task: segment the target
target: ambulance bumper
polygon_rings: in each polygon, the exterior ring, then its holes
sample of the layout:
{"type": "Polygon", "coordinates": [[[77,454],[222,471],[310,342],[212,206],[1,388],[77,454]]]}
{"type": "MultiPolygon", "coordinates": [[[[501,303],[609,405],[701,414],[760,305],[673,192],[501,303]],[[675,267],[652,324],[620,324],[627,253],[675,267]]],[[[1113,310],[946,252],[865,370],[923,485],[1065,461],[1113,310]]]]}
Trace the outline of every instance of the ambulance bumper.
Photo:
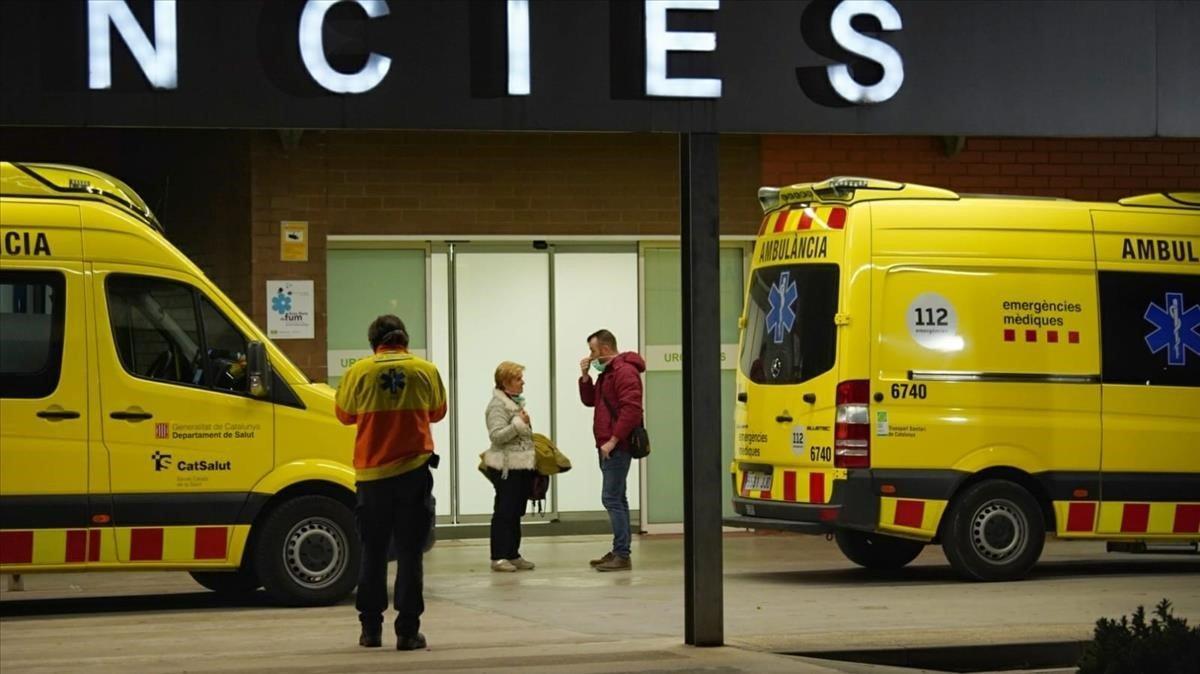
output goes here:
{"type": "Polygon", "coordinates": [[[872,478],[869,470],[851,471],[847,480],[834,480],[830,501],[825,504],[792,503],[734,496],[733,507],[737,515],[723,518],[724,526],[742,528],[785,531],[818,535],[831,533],[837,528],[845,528],[874,531],[879,517],[879,502],[871,488],[872,478]]]}

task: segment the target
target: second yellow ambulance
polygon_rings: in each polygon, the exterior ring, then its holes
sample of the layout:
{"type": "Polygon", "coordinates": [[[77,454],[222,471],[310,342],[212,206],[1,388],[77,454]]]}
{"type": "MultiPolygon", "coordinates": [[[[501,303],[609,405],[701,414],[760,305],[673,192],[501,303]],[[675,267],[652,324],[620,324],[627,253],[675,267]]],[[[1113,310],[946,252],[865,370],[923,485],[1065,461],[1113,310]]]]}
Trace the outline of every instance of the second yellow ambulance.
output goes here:
{"type": "Polygon", "coordinates": [[[736,410],[733,526],[832,534],[851,561],[872,568],[898,568],[913,560],[927,543],[941,543],[952,566],[965,577],[980,580],[1014,579],[1026,574],[1041,554],[1045,535],[1109,541],[1124,550],[1165,542],[1195,547],[1200,538],[1200,193],[1152,194],[1104,204],[1033,198],[972,197],[941,189],[858,177],[759,191],[766,216],[755,248],[742,327],[736,410]]]}

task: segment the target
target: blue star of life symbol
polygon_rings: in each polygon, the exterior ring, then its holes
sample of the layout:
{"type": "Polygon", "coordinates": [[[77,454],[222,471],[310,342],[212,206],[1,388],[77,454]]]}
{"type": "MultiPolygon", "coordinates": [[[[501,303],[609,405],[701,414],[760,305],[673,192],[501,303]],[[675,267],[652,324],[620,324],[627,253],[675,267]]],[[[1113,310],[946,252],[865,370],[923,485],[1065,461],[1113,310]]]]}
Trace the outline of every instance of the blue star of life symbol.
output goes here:
{"type": "Polygon", "coordinates": [[[392,395],[396,395],[399,391],[405,387],[405,375],[402,371],[398,371],[394,368],[390,368],[387,372],[381,374],[380,379],[381,387],[385,390],[389,391],[392,395]]]}
{"type": "Polygon", "coordinates": [[[281,287],[271,301],[273,310],[281,316],[291,310],[292,304],[291,297],[285,294],[281,287]]]}
{"type": "Polygon", "coordinates": [[[1184,301],[1182,293],[1167,292],[1165,296],[1165,306],[1160,306],[1153,302],[1147,307],[1144,318],[1154,326],[1155,330],[1145,336],[1147,346],[1153,354],[1167,348],[1168,366],[1186,366],[1186,352],[1190,350],[1196,356],[1200,356],[1200,335],[1197,331],[1200,326],[1200,304],[1195,304],[1184,310],[1184,301]]]}
{"type": "Polygon", "coordinates": [[[775,285],[771,286],[769,293],[769,300],[770,310],[766,317],[767,330],[771,333],[775,344],[781,344],[792,329],[796,320],[797,316],[792,307],[798,297],[796,283],[790,279],[790,272],[783,272],[775,285]]]}

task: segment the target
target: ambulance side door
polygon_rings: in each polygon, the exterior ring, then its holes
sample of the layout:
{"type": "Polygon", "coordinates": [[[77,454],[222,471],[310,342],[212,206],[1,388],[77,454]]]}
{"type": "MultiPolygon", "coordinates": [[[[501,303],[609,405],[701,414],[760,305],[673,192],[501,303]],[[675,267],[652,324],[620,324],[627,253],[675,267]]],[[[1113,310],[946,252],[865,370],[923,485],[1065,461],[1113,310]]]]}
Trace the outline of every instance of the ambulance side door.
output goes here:
{"type": "Polygon", "coordinates": [[[80,252],[79,214],[76,206],[5,203],[0,238],[0,531],[0,565],[43,565],[84,564],[88,558],[88,425],[86,323],[83,268],[78,259],[80,252]]]}
{"type": "Polygon", "coordinates": [[[1102,504],[1098,532],[1142,538],[1170,536],[1200,537],[1200,413],[1200,259],[1200,215],[1165,213],[1094,211],[1098,257],[1103,356],[1102,504]]]}
{"type": "Polygon", "coordinates": [[[245,371],[246,333],[186,274],[114,264],[96,264],[93,285],[97,307],[97,359],[102,378],[101,408],[104,445],[109,453],[118,554],[122,561],[175,563],[224,560],[233,526],[241,523],[251,488],[274,466],[273,404],[247,395],[245,371]]]}

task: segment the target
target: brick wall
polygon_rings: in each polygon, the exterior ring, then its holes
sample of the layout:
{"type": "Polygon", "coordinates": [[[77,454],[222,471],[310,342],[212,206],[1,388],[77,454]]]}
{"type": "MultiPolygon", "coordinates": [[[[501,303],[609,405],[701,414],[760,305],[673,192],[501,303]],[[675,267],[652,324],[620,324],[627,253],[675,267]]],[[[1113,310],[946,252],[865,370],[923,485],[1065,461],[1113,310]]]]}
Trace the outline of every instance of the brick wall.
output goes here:
{"type": "MultiPolygon", "coordinates": [[[[310,279],[314,280],[316,320],[314,340],[281,340],[279,344],[309,376],[323,381],[326,367],[325,242],[330,234],[446,235],[457,240],[478,235],[657,235],[679,233],[677,140],[673,135],[514,133],[388,132],[305,132],[298,146],[286,149],[276,133],[260,132],[252,140],[251,182],[252,204],[251,315],[262,326],[266,319],[265,280],[270,279],[310,279]],[[279,223],[284,219],[310,222],[310,260],[304,263],[279,261],[279,223]]],[[[734,136],[721,140],[721,220],[724,233],[754,234],[760,217],[756,196],[760,172],[757,137],[734,136]]]]}
{"type": "MultiPolygon", "coordinates": [[[[673,235],[678,233],[677,143],[673,135],[438,132],[305,132],[297,145],[284,144],[276,132],[86,129],[0,129],[0,144],[6,158],[83,164],[113,173],[137,188],[168,225],[168,236],[262,326],[266,318],[265,281],[269,278],[315,280],[317,321],[314,340],[284,340],[279,343],[311,377],[325,378],[325,241],[329,234],[528,235],[673,235]],[[304,264],[279,261],[279,221],[304,219],[310,223],[310,261],[304,264]]],[[[1200,139],[1049,139],[967,138],[960,152],[948,156],[940,138],[885,136],[769,136],[726,136],[721,139],[721,221],[724,234],[753,234],[759,221],[756,188],[852,175],[916,182],[967,192],[1028,194],[1104,201],[1159,190],[1200,189],[1200,139]]]]}
{"type": "Polygon", "coordinates": [[[961,152],[948,157],[939,138],[925,137],[865,136],[762,136],[763,184],[780,185],[817,180],[839,175],[864,176],[930,185],[962,192],[1016,194],[1110,201],[1137,194],[1169,190],[1200,189],[1200,139],[1064,139],[968,138],[961,152]]]}
{"type": "Polygon", "coordinates": [[[0,129],[0,151],[4,160],[73,164],[102,171],[117,177],[138,192],[166,227],[168,239],[189,257],[242,308],[250,301],[250,278],[245,265],[250,256],[249,136],[246,132],[119,129],[5,128],[0,129]]]}

